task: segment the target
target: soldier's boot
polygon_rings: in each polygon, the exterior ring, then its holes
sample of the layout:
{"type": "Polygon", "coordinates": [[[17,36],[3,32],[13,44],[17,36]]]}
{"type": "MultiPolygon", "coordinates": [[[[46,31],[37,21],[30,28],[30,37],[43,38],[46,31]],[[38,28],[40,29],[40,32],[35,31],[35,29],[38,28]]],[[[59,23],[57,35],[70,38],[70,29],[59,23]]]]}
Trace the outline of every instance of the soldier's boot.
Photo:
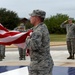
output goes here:
{"type": "Polygon", "coordinates": [[[2,55],[2,59],[6,58],[4,57],[6,56],[2,55]]]}
{"type": "Polygon", "coordinates": [[[3,58],[4,59],[6,57],[4,53],[3,58]]]}
{"type": "Polygon", "coordinates": [[[2,61],[2,56],[0,54],[0,61],[2,61]]]}
{"type": "Polygon", "coordinates": [[[23,59],[26,60],[25,55],[23,55],[23,59]]]}
{"type": "Polygon", "coordinates": [[[73,57],[71,53],[70,52],[70,56],[66,59],[72,59],[72,57],[73,57]]]}
{"type": "Polygon", "coordinates": [[[22,60],[22,56],[21,57],[20,55],[19,60],[22,60]]]}
{"type": "Polygon", "coordinates": [[[74,52],[72,58],[73,60],[74,58],[74,52]]]}

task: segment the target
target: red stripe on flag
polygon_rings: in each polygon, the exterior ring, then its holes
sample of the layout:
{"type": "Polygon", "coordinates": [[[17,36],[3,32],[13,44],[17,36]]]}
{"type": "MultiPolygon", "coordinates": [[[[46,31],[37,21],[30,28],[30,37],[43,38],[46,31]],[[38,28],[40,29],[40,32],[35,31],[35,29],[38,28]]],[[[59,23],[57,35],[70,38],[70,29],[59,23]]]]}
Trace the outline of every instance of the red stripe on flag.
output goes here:
{"type": "Polygon", "coordinates": [[[3,31],[9,32],[9,30],[4,27],[3,26],[0,22],[0,30],[5,30],[3,31]]]}
{"type": "Polygon", "coordinates": [[[0,23],[0,30],[2,30],[0,33],[0,44],[7,45],[15,44],[16,45],[20,47],[22,46],[23,48],[22,43],[24,46],[24,43],[26,39],[27,35],[28,37],[32,31],[33,30],[30,30],[24,33],[23,31],[23,33],[19,32],[15,31],[17,32],[13,31],[8,31],[8,29],[4,28],[0,23]],[[5,41],[4,42],[4,40],[5,40],[5,41]],[[20,45],[19,46],[19,44],[20,44],[20,45]]]}

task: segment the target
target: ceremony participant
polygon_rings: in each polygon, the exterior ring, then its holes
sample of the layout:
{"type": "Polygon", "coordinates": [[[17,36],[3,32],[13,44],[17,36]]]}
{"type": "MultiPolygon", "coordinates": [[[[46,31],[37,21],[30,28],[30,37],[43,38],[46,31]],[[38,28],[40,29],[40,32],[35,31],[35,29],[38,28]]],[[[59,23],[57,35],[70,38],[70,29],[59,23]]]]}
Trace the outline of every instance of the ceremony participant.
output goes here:
{"type": "MultiPolygon", "coordinates": [[[[25,49],[18,47],[19,53],[19,60],[25,60],[26,58],[26,49],[25,49]]],[[[20,24],[20,26],[16,27],[17,28],[13,29],[21,32],[25,32],[25,28],[24,24],[20,24]]]]}
{"type": "MultiPolygon", "coordinates": [[[[23,49],[18,47],[19,53],[19,59],[21,60],[25,60],[26,58],[26,49],[23,49]]],[[[25,26],[22,24],[21,24],[18,29],[18,31],[23,32],[25,32],[25,26]]]]}
{"type": "Polygon", "coordinates": [[[66,28],[67,36],[66,34],[67,42],[67,48],[69,53],[69,57],[66,59],[74,59],[75,47],[75,25],[72,21],[72,18],[69,18],[69,19],[65,21],[61,24],[61,28],[66,28]]]}
{"type": "Polygon", "coordinates": [[[1,62],[3,58],[4,60],[5,54],[5,46],[4,45],[0,45],[0,60],[1,62]]]}
{"type": "Polygon", "coordinates": [[[30,51],[30,56],[31,62],[29,68],[29,75],[52,75],[53,63],[53,62],[50,52],[50,36],[46,25],[43,23],[45,18],[46,12],[41,10],[33,10],[33,12],[29,15],[31,16],[30,19],[31,24],[35,26],[32,28],[33,30],[32,34],[28,37],[27,36],[26,43],[27,46],[25,47],[28,48],[30,51]]]}

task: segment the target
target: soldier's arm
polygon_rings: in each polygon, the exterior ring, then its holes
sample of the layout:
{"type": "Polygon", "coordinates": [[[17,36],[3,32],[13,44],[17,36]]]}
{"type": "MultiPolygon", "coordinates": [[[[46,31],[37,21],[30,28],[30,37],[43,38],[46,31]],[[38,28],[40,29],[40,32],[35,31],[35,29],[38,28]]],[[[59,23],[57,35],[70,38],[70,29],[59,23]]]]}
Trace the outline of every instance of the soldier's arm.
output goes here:
{"type": "Polygon", "coordinates": [[[60,26],[62,28],[66,28],[66,24],[67,26],[66,22],[67,24],[67,20],[63,22],[60,26]]]}
{"type": "Polygon", "coordinates": [[[37,32],[33,32],[31,36],[31,38],[29,38],[26,40],[27,48],[29,49],[36,50],[40,48],[42,43],[41,41],[42,35],[39,31],[37,32]]]}

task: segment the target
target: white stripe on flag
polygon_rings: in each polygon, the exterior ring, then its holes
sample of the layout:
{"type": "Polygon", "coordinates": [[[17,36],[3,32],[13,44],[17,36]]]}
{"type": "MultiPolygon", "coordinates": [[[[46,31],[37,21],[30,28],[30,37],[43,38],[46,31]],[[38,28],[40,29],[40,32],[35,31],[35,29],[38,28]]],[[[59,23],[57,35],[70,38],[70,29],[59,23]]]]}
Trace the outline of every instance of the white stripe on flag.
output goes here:
{"type": "Polygon", "coordinates": [[[3,28],[2,24],[0,24],[0,44],[6,45],[10,45],[13,44],[19,47],[24,48],[25,48],[26,45],[25,44],[26,37],[30,35],[31,32],[32,34],[32,30],[28,31],[29,32],[24,32],[20,33],[19,31],[10,31],[4,27],[3,28]]]}

